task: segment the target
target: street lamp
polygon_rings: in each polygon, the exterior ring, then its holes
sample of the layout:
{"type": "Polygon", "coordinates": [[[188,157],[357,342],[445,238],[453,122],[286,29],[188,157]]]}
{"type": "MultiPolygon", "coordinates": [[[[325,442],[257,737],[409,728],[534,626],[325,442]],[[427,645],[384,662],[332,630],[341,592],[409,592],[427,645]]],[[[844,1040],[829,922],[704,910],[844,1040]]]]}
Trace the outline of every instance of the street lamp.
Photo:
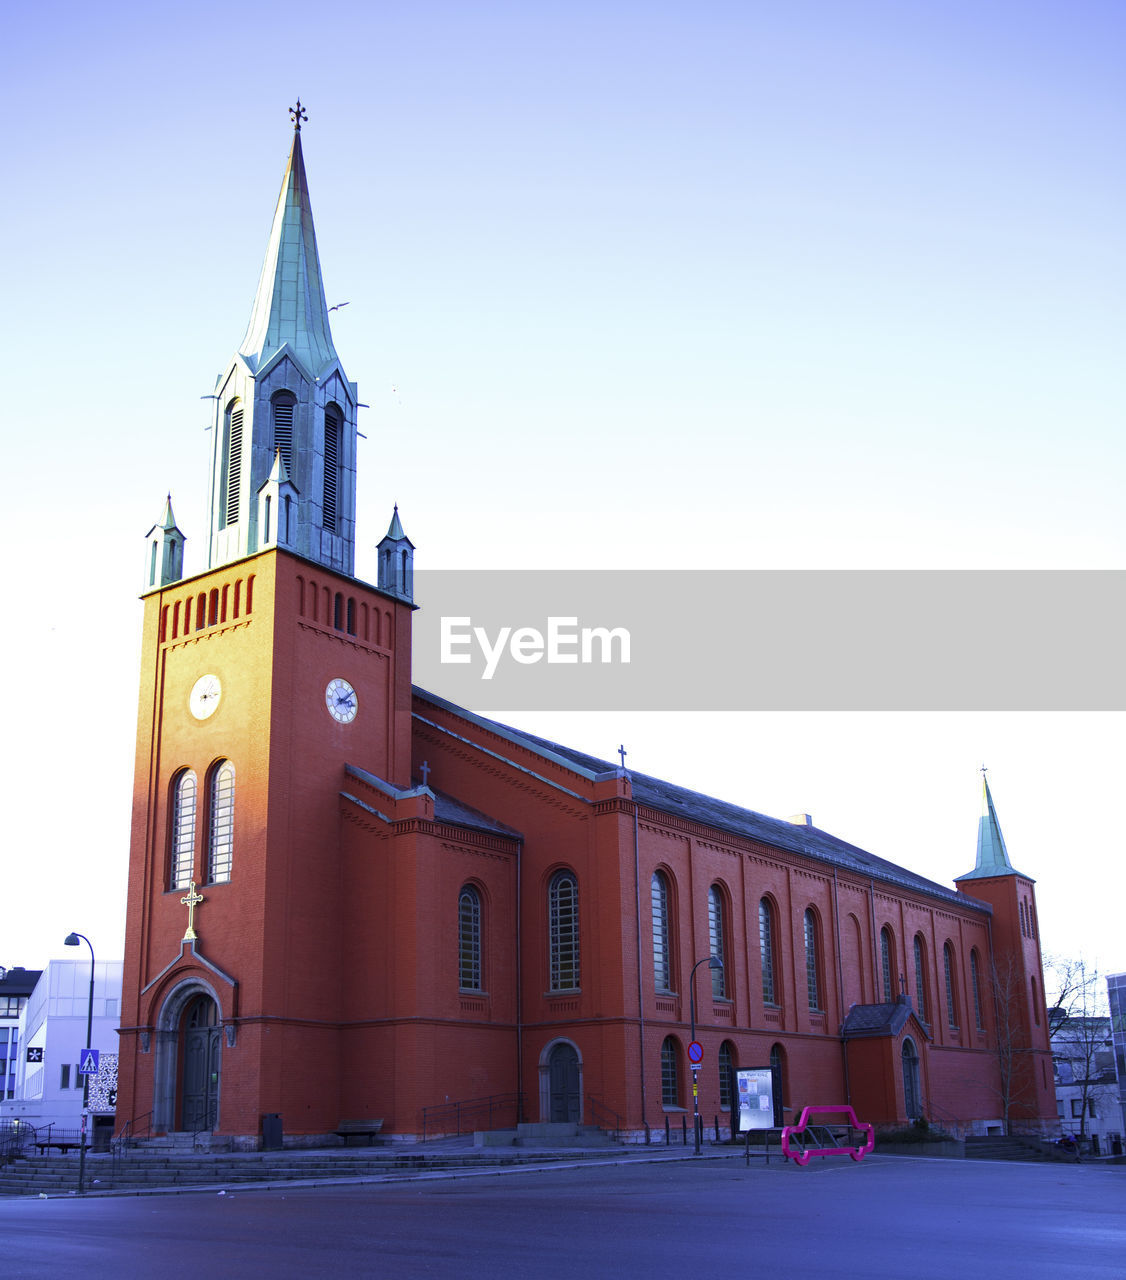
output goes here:
{"type": "MultiPolygon", "coordinates": [[[[713,954],[696,962],[690,973],[690,1000],[691,1040],[694,1044],[696,1039],[695,990],[695,974],[697,969],[705,963],[711,971],[723,971],[722,961],[713,954]]],[[[698,1079],[699,1063],[692,1063],[694,1114],[694,1154],[698,1156],[701,1152],[701,1127],[698,1097],[698,1079]]]]}
{"type": "MultiPolygon", "coordinates": [[[[85,941],[90,951],[90,977],[87,1014],[86,1053],[83,1065],[88,1067],[92,1037],[92,1018],[94,997],[95,969],[94,949],[88,938],[78,933],[72,932],[64,939],[64,946],[78,946],[80,941],[85,941]]],[[[84,1193],[84,1179],[88,1114],[89,1080],[89,1072],[83,1072],[83,1083],[82,1114],[78,1190],[79,1194],[84,1193]]]]}

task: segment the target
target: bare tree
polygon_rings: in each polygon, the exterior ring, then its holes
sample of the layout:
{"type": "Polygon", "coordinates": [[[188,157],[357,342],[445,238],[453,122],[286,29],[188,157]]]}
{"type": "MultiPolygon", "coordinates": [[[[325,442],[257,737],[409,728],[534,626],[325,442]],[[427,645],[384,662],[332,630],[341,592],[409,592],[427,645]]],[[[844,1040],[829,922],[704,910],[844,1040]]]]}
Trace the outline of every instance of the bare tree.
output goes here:
{"type": "Polygon", "coordinates": [[[1006,1135],[1013,1133],[1013,1111],[1020,1102],[1032,1102],[1034,1095],[1029,1057],[1030,1048],[1019,1012],[1023,995],[1023,974],[1015,957],[1006,955],[994,959],[990,973],[995,1015],[996,1037],[996,1054],[999,1071],[999,1084],[996,1089],[999,1098],[1006,1135]]]}
{"type": "Polygon", "coordinates": [[[1078,1136],[1082,1139],[1087,1136],[1088,1121],[1098,1107],[1112,1099],[1115,1079],[1113,1047],[1105,996],[1105,983],[1097,968],[1083,961],[1052,958],[1047,968],[1054,995],[1054,1007],[1050,1012],[1053,1058],[1057,1085],[1066,1087],[1073,1101],[1078,1101],[1078,1136]]]}

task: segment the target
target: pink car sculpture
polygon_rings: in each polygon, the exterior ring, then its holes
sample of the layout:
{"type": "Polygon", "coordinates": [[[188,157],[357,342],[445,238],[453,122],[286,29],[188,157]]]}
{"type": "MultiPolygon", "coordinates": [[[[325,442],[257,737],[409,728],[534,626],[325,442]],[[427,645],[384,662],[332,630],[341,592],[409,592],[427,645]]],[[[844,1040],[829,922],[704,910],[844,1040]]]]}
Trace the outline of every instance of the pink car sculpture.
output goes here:
{"type": "Polygon", "coordinates": [[[812,1157],[846,1153],[855,1161],[859,1161],[874,1148],[874,1134],[873,1125],[859,1122],[851,1105],[832,1106],[808,1106],[803,1108],[797,1124],[784,1127],[781,1140],[782,1153],[800,1166],[806,1165],[812,1157]],[[809,1124],[810,1116],[829,1114],[847,1117],[850,1130],[854,1129],[867,1134],[862,1146],[844,1145],[838,1142],[830,1127],[822,1123],[809,1124]],[[810,1139],[824,1143],[828,1140],[830,1145],[813,1146],[804,1144],[800,1136],[807,1133],[810,1139]]]}

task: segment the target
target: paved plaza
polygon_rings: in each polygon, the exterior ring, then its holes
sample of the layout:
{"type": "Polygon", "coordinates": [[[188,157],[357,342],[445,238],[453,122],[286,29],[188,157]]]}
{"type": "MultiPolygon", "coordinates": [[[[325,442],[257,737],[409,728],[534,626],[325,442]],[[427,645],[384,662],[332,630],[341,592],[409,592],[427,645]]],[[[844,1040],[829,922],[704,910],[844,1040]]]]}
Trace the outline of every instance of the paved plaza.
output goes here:
{"type": "Polygon", "coordinates": [[[408,1181],[134,1196],[0,1200],[1,1270],[11,1280],[71,1276],[84,1280],[199,1277],[312,1277],[320,1275],[394,1277],[698,1277],[720,1272],[730,1275],[902,1278],[1095,1277],[1118,1280],[1126,1271],[1126,1169],[913,1159],[876,1155],[862,1162],[823,1160],[801,1169],[787,1163],[708,1157],[422,1177],[408,1181]]]}

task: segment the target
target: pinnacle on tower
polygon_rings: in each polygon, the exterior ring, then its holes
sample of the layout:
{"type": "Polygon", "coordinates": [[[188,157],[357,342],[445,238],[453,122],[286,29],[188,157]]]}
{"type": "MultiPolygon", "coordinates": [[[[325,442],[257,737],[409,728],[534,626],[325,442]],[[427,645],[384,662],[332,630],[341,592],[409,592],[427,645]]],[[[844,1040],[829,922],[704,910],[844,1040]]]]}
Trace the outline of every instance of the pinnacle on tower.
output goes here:
{"type": "Polygon", "coordinates": [[[378,545],[378,568],[377,587],[408,602],[413,602],[413,555],[414,547],[404,532],[396,503],[387,534],[378,545]]]}
{"type": "Polygon", "coordinates": [[[186,539],[176,524],[169,493],[160,520],[147,533],[147,552],[145,576],[145,590],[160,587],[179,580],[183,577],[183,553],[186,539]]]}

